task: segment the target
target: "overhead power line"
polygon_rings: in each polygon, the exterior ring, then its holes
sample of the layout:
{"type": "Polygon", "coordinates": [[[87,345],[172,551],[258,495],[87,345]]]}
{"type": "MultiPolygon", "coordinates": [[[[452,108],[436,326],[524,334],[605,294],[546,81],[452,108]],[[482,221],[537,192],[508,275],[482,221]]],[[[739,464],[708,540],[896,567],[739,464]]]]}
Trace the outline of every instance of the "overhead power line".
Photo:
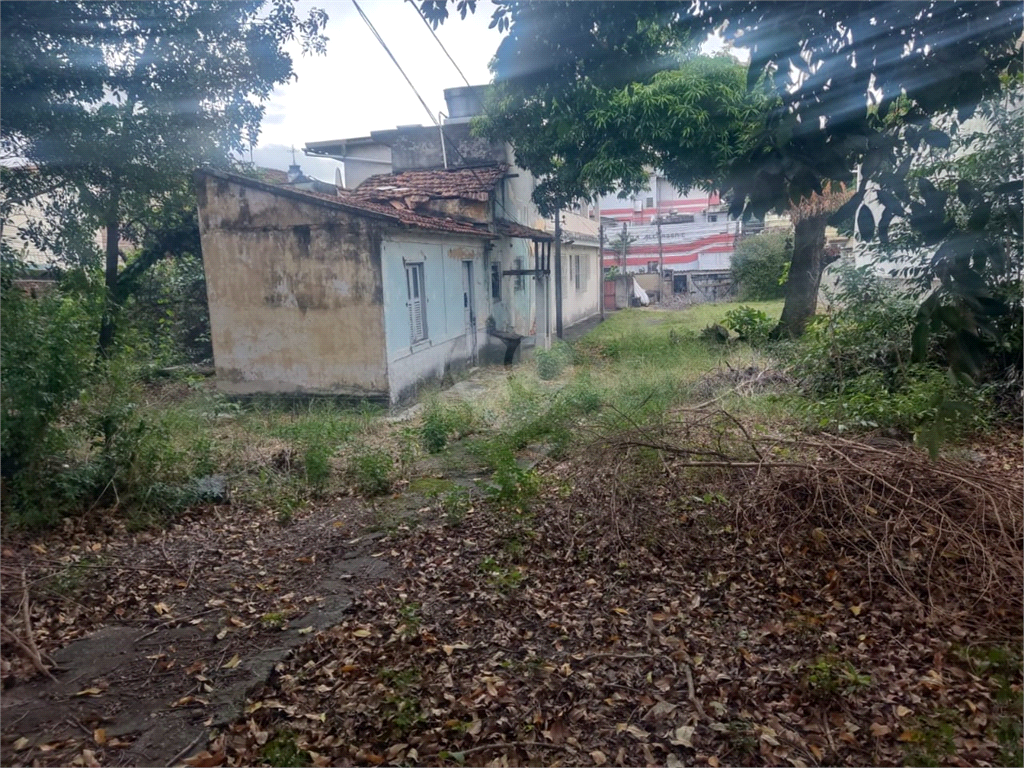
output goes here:
{"type": "Polygon", "coordinates": [[[412,5],[432,36],[441,48],[453,66],[465,82],[467,87],[472,87],[469,81],[438,37],[428,21],[417,4],[415,0],[408,0],[412,5]]]}
{"type": "Polygon", "coordinates": [[[351,0],[362,19],[398,69],[430,117],[435,126],[439,126],[439,124],[425,101],[388,47],[361,8],[356,0],[351,0]]]}
{"type": "MultiPolygon", "coordinates": [[[[439,130],[443,148],[446,144],[443,132],[443,128],[398,62],[380,35],[358,4],[357,0],[352,0],[353,5],[376,39],[388,54],[392,61],[399,70],[417,97],[433,123],[439,130]]],[[[466,168],[482,185],[483,181],[475,169],[468,165],[468,160],[453,142],[451,148],[466,165],[466,168]]],[[[511,215],[502,202],[495,197],[495,202],[510,219],[511,215]]]]}

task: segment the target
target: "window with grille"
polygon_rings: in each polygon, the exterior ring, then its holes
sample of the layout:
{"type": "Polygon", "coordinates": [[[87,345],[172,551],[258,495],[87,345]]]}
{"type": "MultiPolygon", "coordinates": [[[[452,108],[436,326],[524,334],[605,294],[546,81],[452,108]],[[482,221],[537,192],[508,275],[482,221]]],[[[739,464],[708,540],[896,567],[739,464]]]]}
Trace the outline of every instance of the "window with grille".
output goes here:
{"type": "Polygon", "coordinates": [[[427,332],[425,312],[425,298],[423,282],[423,263],[411,263],[406,265],[408,300],[410,315],[411,340],[413,344],[427,339],[427,332]]]}
{"type": "Polygon", "coordinates": [[[581,275],[580,271],[581,263],[581,258],[579,254],[574,255],[575,267],[575,287],[576,291],[581,291],[581,275]]]}
{"type": "Polygon", "coordinates": [[[491,296],[494,301],[501,301],[501,264],[493,261],[490,266],[491,274],[491,296]]]}
{"type": "MultiPolygon", "coordinates": [[[[515,277],[515,291],[522,291],[525,287],[525,276],[521,274],[517,274],[515,277]]],[[[520,257],[514,260],[514,269],[518,271],[523,270],[523,261],[520,257]]]]}

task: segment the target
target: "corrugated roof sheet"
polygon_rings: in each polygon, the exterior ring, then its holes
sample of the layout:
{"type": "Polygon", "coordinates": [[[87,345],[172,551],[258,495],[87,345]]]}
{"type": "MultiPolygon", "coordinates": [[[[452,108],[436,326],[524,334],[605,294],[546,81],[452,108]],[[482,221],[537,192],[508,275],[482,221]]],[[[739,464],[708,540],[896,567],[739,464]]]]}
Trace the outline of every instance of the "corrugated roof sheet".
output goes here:
{"type": "Polygon", "coordinates": [[[200,169],[197,173],[227,180],[247,187],[258,188],[273,194],[305,200],[330,206],[347,212],[372,216],[410,227],[431,231],[467,235],[492,239],[495,235],[487,231],[453,219],[419,214],[409,210],[396,208],[390,205],[359,198],[350,193],[332,195],[271,184],[248,177],[213,169],[200,169]]]}
{"type": "Polygon", "coordinates": [[[410,200],[415,204],[433,198],[454,198],[487,201],[496,185],[507,172],[509,166],[502,164],[470,168],[407,171],[395,174],[382,174],[367,178],[352,192],[356,197],[373,201],[410,200]]]}

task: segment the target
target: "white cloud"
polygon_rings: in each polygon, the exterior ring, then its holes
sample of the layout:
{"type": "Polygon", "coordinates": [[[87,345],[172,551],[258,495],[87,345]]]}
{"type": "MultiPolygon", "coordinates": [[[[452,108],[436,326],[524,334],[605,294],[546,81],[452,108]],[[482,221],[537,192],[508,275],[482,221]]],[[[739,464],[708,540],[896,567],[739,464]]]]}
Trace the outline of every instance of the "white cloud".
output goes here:
{"type": "MultiPolygon", "coordinates": [[[[405,124],[429,124],[430,118],[383,48],[378,43],[349,0],[301,0],[297,4],[300,15],[312,7],[321,7],[330,15],[325,34],[329,37],[326,56],[302,56],[298,43],[289,46],[298,79],[276,89],[266,106],[266,116],[254,156],[261,153],[270,167],[285,169],[290,162],[290,153],[279,150],[294,145],[298,151],[307,142],[368,135],[371,130],[386,129],[405,124]]],[[[442,90],[466,85],[409,2],[394,0],[361,0],[360,5],[434,114],[446,109],[442,90]]],[[[476,12],[462,21],[451,2],[450,18],[435,32],[472,85],[490,82],[488,65],[503,36],[494,29],[487,29],[494,6],[487,0],[479,0],[476,12]]],[[[333,170],[326,178],[313,170],[314,159],[300,156],[299,162],[306,172],[332,182],[333,170]]]]}

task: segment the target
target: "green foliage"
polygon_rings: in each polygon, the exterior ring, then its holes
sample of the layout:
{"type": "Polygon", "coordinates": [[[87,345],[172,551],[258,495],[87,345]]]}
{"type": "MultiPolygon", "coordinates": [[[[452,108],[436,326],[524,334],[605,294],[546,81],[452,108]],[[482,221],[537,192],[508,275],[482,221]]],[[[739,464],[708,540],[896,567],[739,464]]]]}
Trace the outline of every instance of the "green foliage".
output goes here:
{"type": "Polygon", "coordinates": [[[472,497],[467,489],[454,489],[440,497],[440,507],[444,517],[445,526],[452,528],[459,527],[472,507],[472,497]]]}
{"type": "Polygon", "coordinates": [[[500,590],[505,591],[518,588],[522,583],[525,577],[521,571],[515,568],[505,568],[495,557],[487,556],[479,563],[479,570],[487,576],[492,585],[500,590]]]}
{"type": "Polygon", "coordinates": [[[1020,411],[1020,384],[1024,366],[1024,318],[1021,273],[1024,262],[1024,149],[1018,139],[1024,130],[1024,95],[1019,76],[999,97],[984,101],[978,110],[984,118],[982,127],[969,130],[965,124],[953,135],[949,148],[914,154],[907,151],[904,161],[913,168],[899,194],[881,198],[887,209],[879,221],[879,242],[875,249],[879,259],[899,264],[892,272],[910,280],[925,297],[915,320],[914,360],[925,361],[931,351],[930,340],[942,346],[949,368],[962,377],[1000,385],[1005,393],[1002,399],[1017,415],[1020,411]],[[890,224],[892,209],[900,212],[900,218],[890,224]],[[903,216],[903,207],[909,208],[910,216],[903,216]]]}
{"type": "Polygon", "coordinates": [[[306,480],[312,487],[323,487],[328,481],[332,471],[330,460],[333,451],[321,444],[315,444],[307,447],[303,456],[303,464],[305,472],[306,480]]]}
{"type": "Polygon", "coordinates": [[[850,696],[870,687],[872,682],[870,676],[861,673],[849,662],[829,655],[818,658],[809,666],[805,676],[805,684],[813,697],[827,700],[842,696],[850,696]]]}
{"type": "Polygon", "coordinates": [[[793,251],[792,235],[787,232],[765,232],[760,234],[740,240],[737,244],[731,263],[733,279],[738,285],[740,301],[764,301],[784,298],[786,291],[785,284],[793,251]]]}
{"type": "Polygon", "coordinates": [[[477,426],[477,418],[472,406],[463,400],[447,401],[433,395],[427,402],[423,416],[423,424],[420,431],[424,447],[431,453],[438,453],[446,448],[451,438],[460,439],[472,433],[477,426]]]}
{"type": "Polygon", "coordinates": [[[766,313],[748,306],[740,306],[727,312],[722,322],[724,326],[736,332],[741,341],[745,341],[755,346],[763,344],[768,340],[770,334],[774,327],[773,323],[766,313]]]}
{"type": "Polygon", "coordinates": [[[555,342],[550,350],[538,349],[535,353],[539,378],[546,380],[552,380],[558,378],[566,366],[572,362],[572,355],[571,348],[563,342],[555,342]]]}
{"type": "Polygon", "coordinates": [[[387,494],[391,489],[393,480],[392,476],[394,465],[392,458],[387,452],[379,450],[364,450],[357,453],[351,458],[349,467],[350,473],[353,477],[356,489],[365,496],[377,496],[387,494]]]}
{"type": "Polygon", "coordinates": [[[113,338],[114,319],[134,276],[166,255],[165,238],[152,236],[169,225],[163,211],[187,209],[192,171],[201,164],[229,165],[232,155],[257,136],[264,105],[275,87],[293,77],[292,60],[285,46],[298,38],[307,50],[323,52],[326,15],[316,8],[302,20],[289,0],[271,3],[181,4],[154,1],[143,12],[132,2],[49,2],[6,4],[0,8],[0,99],[5,105],[0,121],[4,154],[25,160],[24,166],[4,169],[5,188],[11,179],[17,194],[5,197],[0,212],[5,219],[11,210],[33,200],[43,211],[30,237],[49,252],[76,263],[100,268],[99,252],[91,240],[98,228],[107,234],[106,271],[107,305],[98,341],[105,352],[113,338]],[[143,245],[143,255],[120,269],[122,237],[143,245]]]}
{"type": "Polygon", "coordinates": [[[3,475],[9,478],[36,465],[62,444],[60,431],[51,428],[76,399],[91,377],[96,332],[99,324],[99,304],[95,290],[78,295],[74,292],[56,289],[38,298],[32,298],[5,280],[0,297],[0,320],[3,330],[0,340],[0,451],[3,475]]]}
{"type": "Polygon", "coordinates": [[[838,290],[829,313],[814,320],[801,340],[789,348],[795,374],[800,378],[808,396],[807,411],[816,426],[840,431],[891,428],[919,435],[934,449],[941,437],[984,426],[987,411],[984,391],[970,390],[944,373],[938,362],[919,364],[911,362],[909,353],[917,305],[909,295],[891,286],[865,268],[842,267],[837,284],[838,290]]]}
{"type": "Polygon", "coordinates": [[[154,366],[207,361],[213,358],[204,267],[197,248],[196,256],[188,252],[176,254],[178,258],[161,260],[137,277],[120,313],[122,331],[138,341],[140,346],[144,346],[154,366]]]}
{"type": "Polygon", "coordinates": [[[301,768],[312,765],[312,759],[308,751],[300,749],[297,745],[297,735],[289,730],[280,730],[260,750],[260,756],[263,761],[275,768],[301,768]]]}

